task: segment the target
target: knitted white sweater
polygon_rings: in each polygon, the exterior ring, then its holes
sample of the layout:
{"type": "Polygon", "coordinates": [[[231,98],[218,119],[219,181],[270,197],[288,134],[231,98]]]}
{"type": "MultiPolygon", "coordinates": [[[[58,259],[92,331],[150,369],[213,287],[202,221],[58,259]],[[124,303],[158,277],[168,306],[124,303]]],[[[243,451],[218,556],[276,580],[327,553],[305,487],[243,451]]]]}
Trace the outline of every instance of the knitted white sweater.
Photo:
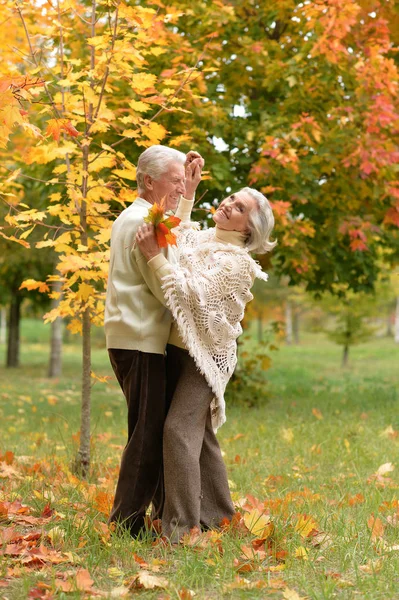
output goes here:
{"type": "Polygon", "coordinates": [[[178,227],[178,263],[171,265],[161,254],[148,262],[162,281],[166,301],[176,323],[181,337],[198,368],[205,377],[215,396],[212,405],[212,422],[215,430],[226,421],[224,396],[225,388],[235,368],[237,359],[236,348],[236,341],[242,330],[240,323],[243,317],[246,303],[253,298],[250,290],[256,277],[267,281],[267,276],[244,248],[224,240],[220,241],[220,230],[214,228],[200,232],[184,224],[178,227]]]}

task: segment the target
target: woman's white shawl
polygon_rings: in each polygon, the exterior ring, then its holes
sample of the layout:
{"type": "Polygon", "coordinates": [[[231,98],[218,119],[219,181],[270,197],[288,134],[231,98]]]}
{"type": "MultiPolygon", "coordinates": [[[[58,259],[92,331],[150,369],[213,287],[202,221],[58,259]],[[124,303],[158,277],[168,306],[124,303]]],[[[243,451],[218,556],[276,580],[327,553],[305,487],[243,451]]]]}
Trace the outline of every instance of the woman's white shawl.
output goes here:
{"type": "Polygon", "coordinates": [[[244,315],[245,304],[253,298],[250,290],[256,277],[267,281],[267,275],[251,257],[246,249],[232,244],[215,241],[215,228],[199,231],[187,225],[180,225],[177,231],[178,263],[173,265],[173,270],[161,280],[167,304],[178,327],[179,333],[200,371],[205,377],[215,396],[211,404],[213,429],[217,430],[226,421],[224,395],[227,384],[234,371],[237,360],[237,346],[236,341],[242,330],[240,323],[244,315]]]}

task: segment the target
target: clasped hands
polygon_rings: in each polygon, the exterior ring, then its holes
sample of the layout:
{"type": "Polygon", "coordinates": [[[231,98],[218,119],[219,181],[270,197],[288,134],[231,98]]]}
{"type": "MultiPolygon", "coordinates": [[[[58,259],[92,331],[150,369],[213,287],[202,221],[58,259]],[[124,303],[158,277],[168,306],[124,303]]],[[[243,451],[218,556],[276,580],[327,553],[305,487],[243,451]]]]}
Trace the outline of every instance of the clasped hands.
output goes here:
{"type": "MultiPolygon", "coordinates": [[[[201,180],[201,175],[204,164],[204,160],[199,153],[193,151],[189,151],[186,156],[185,170],[186,174],[186,181],[185,186],[187,199],[193,199],[197,187],[201,180]]],[[[148,261],[158,255],[160,251],[156,238],[154,225],[148,223],[144,223],[139,228],[136,234],[136,242],[141,252],[146,259],[148,261]]]]}

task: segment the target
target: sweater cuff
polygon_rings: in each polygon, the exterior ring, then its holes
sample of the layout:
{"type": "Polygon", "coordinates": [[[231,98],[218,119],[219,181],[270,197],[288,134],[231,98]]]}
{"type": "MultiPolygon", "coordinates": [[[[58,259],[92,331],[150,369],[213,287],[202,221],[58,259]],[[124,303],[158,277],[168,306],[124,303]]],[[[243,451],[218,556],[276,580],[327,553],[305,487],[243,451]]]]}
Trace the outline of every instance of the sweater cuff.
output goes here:
{"type": "Polygon", "coordinates": [[[150,259],[147,263],[148,265],[155,274],[160,281],[163,277],[167,275],[173,270],[171,264],[164,255],[161,253],[150,259]]]}
{"type": "Polygon", "coordinates": [[[181,219],[181,221],[186,222],[190,221],[191,213],[193,208],[194,202],[194,198],[193,200],[189,200],[183,197],[181,197],[175,216],[181,219]]]}

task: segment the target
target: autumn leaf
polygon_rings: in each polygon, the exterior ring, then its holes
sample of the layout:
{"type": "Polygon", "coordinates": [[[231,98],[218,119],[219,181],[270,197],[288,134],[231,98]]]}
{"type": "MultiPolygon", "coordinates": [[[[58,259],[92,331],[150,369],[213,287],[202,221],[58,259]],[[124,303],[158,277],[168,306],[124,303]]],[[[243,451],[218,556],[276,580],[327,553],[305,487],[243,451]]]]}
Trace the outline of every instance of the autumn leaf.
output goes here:
{"type": "Polygon", "coordinates": [[[317,418],[315,419],[322,420],[323,418],[323,416],[321,412],[318,408],[313,408],[312,410],[312,414],[317,418]]]}
{"type": "Polygon", "coordinates": [[[308,597],[301,596],[294,590],[287,587],[287,588],[284,589],[282,598],[285,600],[304,600],[308,597]]]}
{"type": "Polygon", "coordinates": [[[62,131],[73,137],[78,137],[79,133],[71,123],[68,119],[50,119],[47,123],[46,133],[48,136],[52,136],[53,139],[58,142],[60,138],[60,135],[62,131]]]}
{"type": "Polygon", "coordinates": [[[385,528],[380,518],[376,517],[372,514],[367,521],[367,525],[371,532],[371,538],[374,540],[379,539],[383,537],[385,528]]]}
{"type": "Polygon", "coordinates": [[[271,520],[270,516],[260,512],[257,507],[249,512],[244,514],[244,522],[249,531],[259,539],[265,539],[269,537],[273,532],[274,526],[271,520]]]}
{"type": "Polygon", "coordinates": [[[167,579],[163,577],[151,574],[147,571],[143,570],[135,577],[131,585],[130,584],[131,589],[163,589],[168,587],[169,583],[167,579]]]}
{"type": "Polygon", "coordinates": [[[318,531],[318,526],[315,520],[309,515],[304,514],[300,515],[296,523],[294,529],[302,536],[300,537],[306,538],[312,535],[313,533],[318,531]]]}
{"type": "Polygon", "coordinates": [[[33,279],[29,279],[27,280],[26,280],[21,284],[19,289],[35,290],[36,288],[39,292],[46,293],[44,292],[49,292],[50,290],[49,286],[44,282],[37,281],[33,279]]]}
{"type": "Polygon", "coordinates": [[[150,223],[154,225],[157,242],[159,247],[163,248],[169,245],[176,245],[177,239],[175,235],[170,230],[178,226],[181,221],[178,217],[172,216],[165,217],[164,210],[164,200],[160,203],[154,203],[148,214],[144,219],[145,222],[150,223]]]}

